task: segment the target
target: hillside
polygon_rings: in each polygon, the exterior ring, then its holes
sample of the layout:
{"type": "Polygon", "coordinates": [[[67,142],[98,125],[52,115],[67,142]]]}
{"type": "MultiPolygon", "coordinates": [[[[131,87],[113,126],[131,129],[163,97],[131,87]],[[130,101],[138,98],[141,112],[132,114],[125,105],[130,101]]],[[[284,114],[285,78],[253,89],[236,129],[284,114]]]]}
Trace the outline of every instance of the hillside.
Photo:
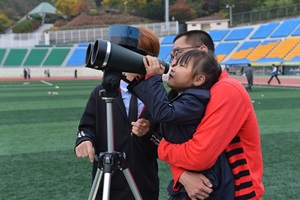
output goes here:
{"type": "Polygon", "coordinates": [[[128,13],[119,12],[109,13],[104,11],[100,11],[98,15],[93,15],[93,16],[85,14],[82,14],[76,17],[61,28],[76,28],[81,27],[79,28],[86,27],[105,26],[113,24],[137,24],[150,23],[154,23],[155,21],[144,18],[131,15],[127,14],[128,13]]]}

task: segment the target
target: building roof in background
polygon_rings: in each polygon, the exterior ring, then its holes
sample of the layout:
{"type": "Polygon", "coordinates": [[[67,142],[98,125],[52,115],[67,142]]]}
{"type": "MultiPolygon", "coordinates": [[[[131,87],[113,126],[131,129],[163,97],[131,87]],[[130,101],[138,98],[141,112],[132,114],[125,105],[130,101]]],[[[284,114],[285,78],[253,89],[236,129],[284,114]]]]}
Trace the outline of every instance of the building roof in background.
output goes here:
{"type": "Polygon", "coordinates": [[[29,15],[34,14],[45,13],[52,14],[56,14],[55,12],[56,8],[49,3],[45,2],[44,2],[42,3],[41,3],[27,14],[29,15]]]}
{"type": "Polygon", "coordinates": [[[188,21],[185,23],[200,22],[215,21],[229,21],[229,19],[227,18],[225,18],[217,16],[205,16],[207,17],[197,18],[193,20],[188,21]]]}

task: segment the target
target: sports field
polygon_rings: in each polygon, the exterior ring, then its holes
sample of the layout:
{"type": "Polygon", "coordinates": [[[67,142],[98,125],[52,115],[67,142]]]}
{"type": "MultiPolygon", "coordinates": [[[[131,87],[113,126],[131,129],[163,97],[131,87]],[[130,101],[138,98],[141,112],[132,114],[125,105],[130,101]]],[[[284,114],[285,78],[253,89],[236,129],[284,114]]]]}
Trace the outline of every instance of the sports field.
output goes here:
{"type": "MultiPolygon", "coordinates": [[[[38,81],[22,82],[0,82],[0,189],[0,200],[38,200],[42,199],[51,200],[78,200],[87,199],[91,188],[91,163],[86,159],[78,159],[73,152],[77,125],[91,91],[100,82],[96,80],[69,80],[67,81],[52,81],[44,82],[38,81]],[[50,91],[59,93],[54,95],[48,95],[50,91]]],[[[299,199],[300,181],[300,88],[277,87],[267,86],[254,86],[253,91],[250,95],[257,114],[261,132],[264,166],[265,200],[280,200],[284,199],[293,200],[299,199]]],[[[168,167],[165,163],[160,162],[161,191],[160,200],[167,200],[166,186],[170,178],[168,167]]]]}

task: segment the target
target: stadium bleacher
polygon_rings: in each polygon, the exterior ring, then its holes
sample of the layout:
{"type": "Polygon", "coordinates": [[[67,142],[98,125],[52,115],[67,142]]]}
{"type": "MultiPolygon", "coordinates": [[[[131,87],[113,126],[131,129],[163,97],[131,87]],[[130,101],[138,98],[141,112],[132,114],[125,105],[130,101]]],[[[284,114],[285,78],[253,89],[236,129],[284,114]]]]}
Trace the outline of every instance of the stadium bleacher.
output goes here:
{"type": "Polygon", "coordinates": [[[293,36],[300,36],[300,26],[290,35],[293,36]]]}
{"type": "Polygon", "coordinates": [[[67,60],[66,66],[83,66],[85,59],[86,52],[87,48],[83,48],[79,47],[81,48],[76,48],[71,56],[68,61],[67,60]]]}
{"type": "Polygon", "coordinates": [[[298,26],[300,22],[300,18],[296,18],[298,19],[292,19],[284,20],[282,24],[273,32],[275,33],[272,33],[270,37],[272,38],[279,37],[286,37],[298,26]]]}
{"type": "Polygon", "coordinates": [[[260,43],[260,41],[246,41],[236,50],[238,51],[235,51],[231,57],[233,59],[242,59],[247,57],[260,43]]]}
{"type": "Polygon", "coordinates": [[[225,39],[225,41],[230,41],[243,40],[250,34],[253,29],[254,28],[235,28],[237,29],[232,29],[228,35],[225,39]]]}
{"type": "Polygon", "coordinates": [[[50,53],[48,57],[46,59],[42,65],[45,66],[61,66],[67,56],[70,51],[70,48],[53,48],[50,53]]]}
{"type": "Polygon", "coordinates": [[[265,57],[270,58],[278,57],[282,59],[289,53],[291,49],[295,49],[293,48],[298,45],[300,41],[300,37],[296,37],[298,38],[288,38],[282,41],[265,57]]]}
{"type": "Polygon", "coordinates": [[[3,66],[7,66],[20,67],[23,61],[28,50],[29,49],[25,49],[21,48],[19,49],[10,49],[10,50],[4,62],[3,66]]]}
{"type": "Polygon", "coordinates": [[[86,42],[82,42],[78,44],[78,47],[89,47],[87,46],[91,43],[86,42]]]}
{"type": "Polygon", "coordinates": [[[174,39],[176,36],[172,35],[174,36],[165,36],[161,42],[160,43],[161,45],[168,44],[172,44],[174,39]]]}
{"type": "Polygon", "coordinates": [[[32,49],[26,59],[24,63],[24,66],[40,66],[46,55],[48,51],[48,49],[36,48],[34,49],[32,49]]]}
{"type": "Polygon", "coordinates": [[[300,54],[300,46],[298,42],[298,45],[293,49],[289,52],[285,58],[285,60],[289,60],[293,58],[298,56],[299,58],[300,54]]]}
{"type": "Polygon", "coordinates": [[[220,43],[217,45],[215,49],[215,53],[219,62],[222,62],[228,54],[230,54],[234,48],[238,45],[238,42],[223,42],[225,43],[220,43]]]}
{"type": "Polygon", "coordinates": [[[227,30],[211,30],[209,33],[214,41],[214,42],[218,42],[224,39],[224,37],[231,31],[227,30]]]}
{"type": "Polygon", "coordinates": [[[6,49],[0,49],[0,64],[1,64],[3,59],[6,52],[6,49]]]}
{"type": "Polygon", "coordinates": [[[172,49],[172,45],[165,45],[160,47],[160,52],[158,56],[160,58],[167,60],[169,55],[170,55],[172,49]]]}
{"type": "Polygon", "coordinates": [[[248,59],[252,61],[256,61],[266,56],[276,45],[280,43],[280,40],[265,40],[254,49],[252,53],[248,56],[247,57],[248,59]]]}
{"type": "Polygon", "coordinates": [[[250,38],[251,39],[264,39],[268,37],[274,30],[279,24],[279,22],[273,22],[269,23],[265,25],[261,25],[254,33],[250,38]]]}
{"type": "MultiPolygon", "coordinates": [[[[215,54],[221,65],[244,65],[248,63],[266,63],[269,67],[271,62],[286,63],[293,64],[294,61],[298,67],[300,62],[300,18],[296,18],[250,26],[230,28],[222,30],[211,30],[209,33],[213,38],[215,45],[215,54]]],[[[81,42],[77,44],[38,44],[33,47],[28,49],[20,48],[7,48],[0,49],[0,67],[63,67],[67,66],[74,67],[83,67],[85,58],[86,50],[89,42],[81,42]]],[[[161,44],[160,52],[158,57],[164,59],[169,63],[172,45],[175,35],[171,35],[160,38],[161,44]]]]}

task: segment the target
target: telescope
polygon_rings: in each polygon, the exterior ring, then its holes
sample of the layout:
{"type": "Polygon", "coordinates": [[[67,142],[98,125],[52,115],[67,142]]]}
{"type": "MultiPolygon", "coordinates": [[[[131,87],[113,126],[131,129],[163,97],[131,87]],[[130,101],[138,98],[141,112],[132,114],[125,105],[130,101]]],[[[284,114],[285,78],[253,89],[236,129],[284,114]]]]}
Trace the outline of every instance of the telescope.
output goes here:
{"type": "MultiPolygon", "coordinates": [[[[143,63],[143,58],[146,56],[132,50],[131,48],[127,48],[123,46],[116,44],[112,43],[109,41],[98,39],[93,43],[89,43],[86,53],[84,66],[90,68],[98,70],[107,70],[123,72],[128,72],[140,74],[147,74],[143,63]]],[[[164,74],[168,73],[169,69],[169,64],[164,61],[163,59],[157,58],[160,64],[165,67],[164,74]]]]}

